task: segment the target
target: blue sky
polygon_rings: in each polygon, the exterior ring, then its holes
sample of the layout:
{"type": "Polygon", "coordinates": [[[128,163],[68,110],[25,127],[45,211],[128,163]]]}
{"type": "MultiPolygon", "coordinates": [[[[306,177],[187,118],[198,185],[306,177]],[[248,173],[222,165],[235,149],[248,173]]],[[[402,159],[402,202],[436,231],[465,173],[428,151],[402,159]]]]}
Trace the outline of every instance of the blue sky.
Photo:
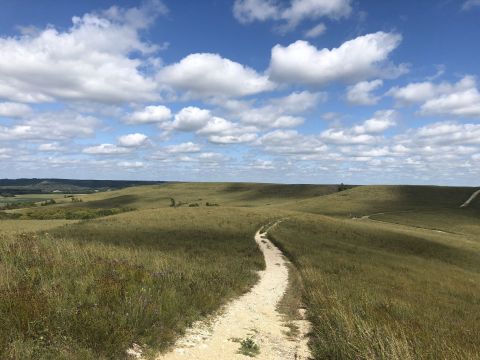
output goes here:
{"type": "Polygon", "coordinates": [[[48,177],[204,181],[249,181],[303,183],[317,183],[478,185],[480,170],[480,111],[479,66],[480,0],[412,1],[306,0],[118,1],[94,0],[80,2],[4,0],[0,16],[0,177],[48,177]]]}

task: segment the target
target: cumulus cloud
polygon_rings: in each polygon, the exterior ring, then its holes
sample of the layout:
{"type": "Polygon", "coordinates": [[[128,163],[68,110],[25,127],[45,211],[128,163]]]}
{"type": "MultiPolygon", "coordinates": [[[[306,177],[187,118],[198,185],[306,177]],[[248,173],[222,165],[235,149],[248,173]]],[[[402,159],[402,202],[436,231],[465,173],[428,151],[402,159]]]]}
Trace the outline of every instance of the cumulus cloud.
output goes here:
{"type": "Polygon", "coordinates": [[[420,108],[420,114],[425,115],[437,115],[467,117],[480,117],[480,93],[477,86],[475,77],[467,75],[455,83],[442,82],[437,84],[430,82],[411,83],[403,87],[394,87],[386,93],[395,98],[400,106],[401,105],[424,102],[420,108]]]}
{"type": "Polygon", "coordinates": [[[340,47],[331,49],[318,49],[306,41],[300,40],[288,46],[276,45],[272,50],[269,72],[272,79],[279,82],[307,84],[308,85],[323,85],[330,82],[339,80],[351,83],[357,81],[365,80],[372,77],[393,78],[406,72],[406,65],[395,66],[388,62],[388,56],[400,43],[402,38],[400,34],[392,33],[378,32],[358,37],[343,43],[340,47]]]}
{"type": "Polygon", "coordinates": [[[132,150],[124,147],[120,147],[114,144],[110,144],[106,143],[107,144],[101,144],[84,148],[82,152],[86,154],[101,155],[119,155],[128,153],[132,150]]]}
{"type": "Polygon", "coordinates": [[[230,121],[212,114],[210,110],[202,109],[195,107],[186,107],[176,114],[173,122],[166,124],[165,129],[169,131],[177,130],[175,131],[193,132],[198,135],[205,136],[210,142],[220,144],[246,143],[255,140],[257,128],[252,126],[245,126],[236,122],[230,121]]]}
{"type": "Polygon", "coordinates": [[[242,23],[250,23],[256,21],[276,20],[284,22],[284,29],[292,29],[305,19],[317,19],[323,17],[327,17],[333,19],[338,19],[344,17],[348,17],[352,11],[350,0],[292,0],[287,6],[283,6],[281,2],[270,0],[236,0],[234,4],[233,11],[235,18],[242,23]]]}
{"type": "Polygon", "coordinates": [[[328,129],[323,132],[322,133],[320,138],[326,143],[341,144],[363,144],[368,145],[373,144],[376,140],[374,136],[367,134],[362,134],[354,133],[345,129],[328,129]]]}
{"type": "Polygon", "coordinates": [[[353,127],[353,132],[360,134],[376,134],[381,133],[392,127],[396,125],[395,119],[397,115],[396,111],[392,110],[383,110],[381,111],[377,111],[371,119],[366,120],[363,124],[359,125],[353,127]]]}
{"type": "Polygon", "coordinates": [[[4,103],[0,103],[0,117],[13,117],[11,118],[23,117],[31,113],[33,111],[32,110],[28,105],[19,103],[11,102],[2,102],[4,103]]]}
{"type": "Polygon", "coordinates": [[[387,92],[387,94],[393,97],[401,104],[406,104],[425,101],[431,98],[435,95],[436,91],[435,87],[432,83],[428,82],[421,82],[417,83],[411,83],[404,87],[394,87],[387,92]]]}
{"type": "Polygon", "coordinates": [[[210,142],[220,144],[226,144],[245,143],[253,141],[256,139],[256,128],[241,125],[219,117],[213,117],[206,123],[207,124],[196,133],[198,134],[207,136],[210,142]]]}
{"type": "Polygon", "coordinates": [[[463,117],[471,117],[480,118],[480,93],[477,88],[464,89],[465,90],[437,97],[438,98],[430,99],[421,106],[420,113],[424,115],[428,115],[432,114],[437,115],[449,115],[463,117]]]}
{"type": "Polygon", "coordinates": [[[262,129],[269,128],[286,128],[298,126],[304,122],[304,118],[299,115],[314,109],[318,103],[326,101],[328,94],[321,92],[316,92],[303,91],[299,92],[294,92],[286,96],[270,99],[260,106],[254,106],[253,101],[231,101],[220,103],[228,112],[228,116],[234,119],[237,119],[243,124],[255,126],[262,129]]]}
{"type": "Polygon", "coordinates": [[[476,124],[463,124],[455,122],[447,121],[445,122],[438,122],[424,126],[418,129],[410,129],[405,135],[401,135],[397,138],[404,144],[412,144],[421,145],[424,147],[428,147],[442,145],[480,145],[480,125],[476,124]]]}
{"type": "Polygon", "coordinates": [[[157,96],[157,83],[140,69],[148,65],[147,59],[157,48],[141,40],[139,33],[162,9],[160,2],[153,2],[159,5],[125,10],[115,7],[101,13],[88,13],[81,17],[73,17],[71,27],[64,31],[49,26],[42,30],[28,32],[12,37],[0,37],[0,97],[14,101],[27,102],[49,102],[61,99],[114,103],[128,101],[154,100],[157,96]]]}
{"type": "Polygon", "coordinates": [[[62,140],[92,136],[99,122],[95,117],[78,114],[67,111],[61,112],[46,112],[34,114],[11,126],[0,126],[0,140],[11,141],[22,139],[39,140],[62,140]]]}
{"type": "Polygon", "coordinates": [[[320,137],[325,143],[329,143],[347,145],[371,145],[376,143],[380,140],[378,136],[388,129],[396,125],[395,118],[397,113],[393,110],[384,110],[382,111],[377,111],[372,118],[367,120],[361,124],[353,126],[352,128],[333,128],[325,130],[321,133],[320,137]]]}
{"type": "Polygon", "coordinates": [[[177,63],[164,67],[158,74],[158,81],[179,90],[186,91],[189,95],[197,97],[222,96],[231,96],[235,97],[255,94],[274,89],[275,85],[269,80],[267,76],[258,74],[255,70],[238,63],[222,57],[218,54],[204,53],[198,53],[189,55],[177,63]]]}
{"type": "Polygon", "coordinates": [[[175,115],[175,118],[171,126],[174,130],[183,131],[195,131],[200,129],[205,126],[212,116],[210,111],[205,109],[201,109],[197,107],[190,106],[183,109],[175,115]]]}
{"type": "Polygon", "coordinates": [[[118,139],[119,144],[123,147],[139,147],[144,145],[148,142],[148,138],[149,137],[144,134],[138,133],[132,133],[134,134],[123,135],[125,136],[120,136],[118,139]]]}
{"type": "Polygon", "coordinates": [[[379,95],[378,97],[371,93],[383,85],[383,81],[379,79],[371,81],[363,81],[351,86],[347,87],[347,101],[352,104],[359,105],[373,105],[377,104],[380,99],[379,95]]]}
{"type": "Polygon", "coordinates": [[[162,105],[151,105],[146,107],[142,110],[136,111],[128,115],[124,119],[126,123],[133,124],[140,124],[157,123],[161,123],[170,120],[172,116],[171,110],[167,107],[162,105]]]}
{"type": "Polygon", "coordinates": [[[304,135],[295,130],[275,130],[268,133],[259,138],[256,143],[262,146],[267,152],[282,155],[305,155],[322,153],[327,150],[327,146],[318,138],[312,135],[304,135]]]}
{"type": "Polygon", "coordinates": [[[186,142],[184,143],[183,143],[172,145],[165,147],[165,152],[169,153],[170,154],[176,154],[193,153],[198,152],[202,149],[201,145],[191,142],[186,142]]]}

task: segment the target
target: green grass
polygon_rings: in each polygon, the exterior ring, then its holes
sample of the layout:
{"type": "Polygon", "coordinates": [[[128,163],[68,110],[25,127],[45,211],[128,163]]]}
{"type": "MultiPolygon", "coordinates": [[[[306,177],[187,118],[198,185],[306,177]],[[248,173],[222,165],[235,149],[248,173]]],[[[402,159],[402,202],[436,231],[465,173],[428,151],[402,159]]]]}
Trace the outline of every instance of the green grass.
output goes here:
{"type": "Polygon", "coordinates": [[[264,268],[263,259],[253,239],[255,230],[275,219],[289,217],[269,234],[293,262],[299,279],[291,278],[289,289],[279,308],[287,319],[295,319],[297,308],[305,305],[313,326],[311,346],[316,359],[467,359],[480,357],[480,199],[476,200],[468,209],[458,209],[475,189],[407,186],[364,186],[338,192],[336,186],[202,183],[178,183],[135,187],[80,196],[81,203],[64,202],[53,205],[2,212],[3,216],[56,220],[0,220],[0,359],[122,359],[133,343],[140,344],[147,355],[166,350],[191,323],[214,313],[227,301],[248,290],[258,279],[255,271],[264,268]],[[116,209],[140,209],[115,215],[116,209]],[[80,220],[64,220],[68,213],[80,220]],[[371,220],[357,218],[371,214],[371,220]],[[173,197],[178,207],[171,207],[173,197]]]}
{"type": "Polygon", "coordinates": [[[0,234],[24,233],[27,232],[35,232],[43,230],[49,230],[54,229],[63,225],[72,224],[76,222],[73,220],[0,220],[0,224],[1,228],[0,234]]]}
{"type": "MultiPolygon", "coordinates": [[[[191,203],[205,204],[207,202],[218,204],[222,206],[251,207],[276,205],[293,201],[317,197],[337,192],[337,186],[331,185],[290,185],[268,184],[234,183],[175,183],[162,185],[133,187],[114,191],[81,196],[85,203],[92,207],[110,207],[127,206],[142,209],[169,207],[171,203],[171,198],[175,199],[176,203],[182,203],[186,206],[191,203]]],[[[84,203],[77,206],[85,206],[84,203]]]]}
{"type": "Polygon", "coordinates": [[[260,348],[258,344],[256,344],[252,338],[247,338],[240,341],[240,347],[238,351],[240,354],[251,357],[254,357],[260,353],[260,348]]]}
{"type": "Polygon", "coordinates": [[[225,301],[246,291],[257,279],[255,272],[264,266],[262,257],[252,238],[255,231],[268,217],[232,209],[199,209],[181,208],[127,213],[99,220],[92,220],[52,230],[47,234],[2,235],[0,244],[0,359],[119,359],[125,357],[125,352],[134,342],[155,350],[165,350],[183,330],[193,322],[218,309],[225,301]]]}
{"type": "Polygon", "coordinates": [[[444,234],[427,234],[412,230],[394,230],[387,225],[333,219],[315,215],[304,214],[294,216],[271,231],[270,237],[288,254],[299,270],[305,286],[304,296],[308,309],[308,315],[313,324],[311,345],[316,359],[471,359],[480,357],[480,246],[467,241],[458,239],[452,240],[444,234]]]}
{"type": "MultiPolygon", "coordinates": [[[[289,209],[312,213],[344,217],[358,217],[383,212],[416,210],[425,209],[458,208],[473,192],[475,188],[459,187],[413,186],[363,186],[317,198],[312,198],[301,200],[291,204],[289,209]]],[[[472,208],[480,209],[480,201],[477,201],[472,204],[472,208]]]]}
{"type": "Polygon", "coordinates": [[[371,216],[371,219],[421,228],[426,228],[464,235],[476,241],[480,241],[480,210],[473,208],[454,208],[452,209],[416,210],[407,212],[395,213],[396,212],[382,214],[371,216]]]}

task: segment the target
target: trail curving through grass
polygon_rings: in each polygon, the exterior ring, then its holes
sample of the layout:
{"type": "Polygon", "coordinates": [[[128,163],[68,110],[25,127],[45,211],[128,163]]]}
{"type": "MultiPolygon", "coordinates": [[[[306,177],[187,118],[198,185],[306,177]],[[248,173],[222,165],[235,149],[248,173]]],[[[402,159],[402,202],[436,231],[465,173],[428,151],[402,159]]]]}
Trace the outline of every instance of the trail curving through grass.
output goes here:
{"type": "Polygon", "coordinates": [[[298,320],[294,323],[299,329],[297,337],[287,336],[288,329],[283,317],[277,310],[277,306],[287,289],[289,276],[288,263],[281,251],[267,239],[266,232],[278,223],[275,223],[264,231],[258,230],[254,237],[265,258],[266,267],[264,271],[259,272],[260,279],[256,285],[247,293],[226,305],[220,315],[210,321],[197,323],[186,332],[185,336],[178,340],[174,348],[170,353],[159,355],[156,360],[172,360],[187,359],[191,360],[232,359],[248,359],[249,357],[241,353],[249,343],[256,345],[258,349],[254,355],[256,359],[265,360],[295,360],[309,359],[310,354],[307,344],[306,334],[309,329],[309,323],[305,320],[298,320]]]}

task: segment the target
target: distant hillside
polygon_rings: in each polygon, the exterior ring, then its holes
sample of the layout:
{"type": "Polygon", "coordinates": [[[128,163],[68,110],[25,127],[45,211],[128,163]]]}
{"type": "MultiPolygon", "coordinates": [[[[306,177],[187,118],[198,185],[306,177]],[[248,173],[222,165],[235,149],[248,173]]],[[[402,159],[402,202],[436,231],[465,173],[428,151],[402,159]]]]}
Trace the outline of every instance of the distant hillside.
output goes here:
{"type": "Polygon", "coordinates": [[[34,179],[0,179],[0,194],[10,194],[15,195],[19,194],[46,193],[60,192],[65,193],[90,193],[98,191],[114,190],[133,186],[162,184],[166,182],[160,181],[134,181],[112,180],[83,180],[61,179],[34,179]]]}
{"type": "MultiPolygon", "coordinates": [[[[302,211],[329,215],[350,216],[363,216],[381,212],[402,211],[408,211],[413,209],[450,208],[459,208],[472,194],[476,189],[472,187],[421,186],[401,186],[397,185],[385,186],[375,186],[360,186],[344,191],[335,193],[327,196],[302,200],[292,205],[291,209],[302,211]]],[[[475,208],[480,206],[480,201],[475,200],[470,207],[475,208]]]]}

